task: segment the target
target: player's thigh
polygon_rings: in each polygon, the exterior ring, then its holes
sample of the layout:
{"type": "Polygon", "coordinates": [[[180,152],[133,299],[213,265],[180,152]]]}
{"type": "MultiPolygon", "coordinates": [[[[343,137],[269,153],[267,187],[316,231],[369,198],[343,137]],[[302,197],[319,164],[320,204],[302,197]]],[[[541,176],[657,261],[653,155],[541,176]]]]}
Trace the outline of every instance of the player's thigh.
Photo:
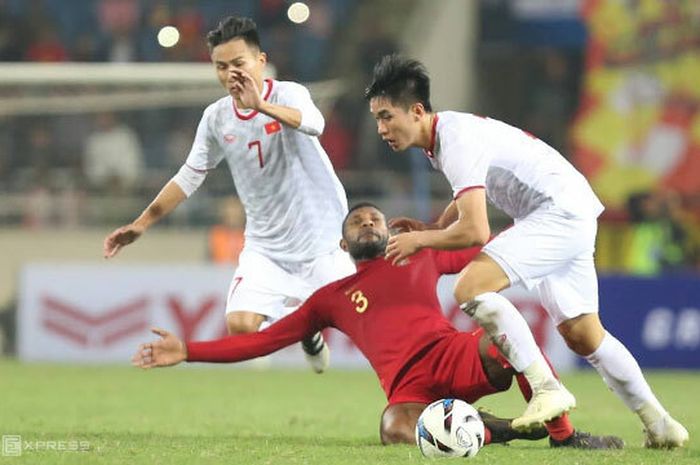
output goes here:
{"type": "Polygon", "coordinates": [[[455,283],[454,291],[454,295],[458,303],[468,302],[478,295],[488,292],[496,292],[501,290],[510,286],[509,278],[500,265],[489,256],[483,253],[479,253],[460,273],[455,283]]]}
{"type": "Polygon", "coordinates": [[[598,221],[594,218],[583,218],[575,217],[554,207],[539,209],[518,221],[510,228],[502,232],[486,245],[482,251],[496,262],[506,275],[511,285],[522,284],[529,289],[536,287],[544,278],[560,269],[576,258],[586,253],[593,253],[598,221]]]}
{"type": "Polygon", "coordinates": [[[537,287],[541,303],[557,326],[565,322],[587,314],[597,313],[599,309],[598,290],[598,282],[592,253],[588,253],[576,258],[541,280],[537,287]]]}
{"type": "Polygon", "coordinates": [[[415,402],[406,402],[387,405],[382,415],[380,425],[380,435],[382,444],[389,444],[404,443],[411,444],[415,442],[415,426],[420,415],[425,408],[427,404],[415,402]]]}
{"type": "Polygon", "coordinates": [[[439,393],[439,398],[458,398],[473,403],[482,397],[506,389],[510,386],[505,379],[496,379],[495,372],[497,368],[493,367],[494,380],[490,379],[487,369],[483,362],[480,346],[483,342],[483,330],[479,329],[472,332],[461,332],[451,337],[446,345],[442,348],[441,359],[439,367],[436,371],[436,377],[446,379],[447,390],[439,393]]]}
{"type": "Polygon", "coordinates": [[[316,258],[307,265],[299,277],[305,280],[314,291],[332,282],[348,276],[356,272],[356,267],[348,253],[339,248],[334,251],[316,258]]]}
{"type": "Polygon", "coordinates": [[[256,319],[250,313],[261,316],[266,323],[282,318],[296,309],[307,296],[307,286],[303,281],[287,272],[271,260],[259,253],[245,250],[240,257],[240,261],[230,285],[227,296],[226,315],[233,314],[232,319],[256,319]]]}

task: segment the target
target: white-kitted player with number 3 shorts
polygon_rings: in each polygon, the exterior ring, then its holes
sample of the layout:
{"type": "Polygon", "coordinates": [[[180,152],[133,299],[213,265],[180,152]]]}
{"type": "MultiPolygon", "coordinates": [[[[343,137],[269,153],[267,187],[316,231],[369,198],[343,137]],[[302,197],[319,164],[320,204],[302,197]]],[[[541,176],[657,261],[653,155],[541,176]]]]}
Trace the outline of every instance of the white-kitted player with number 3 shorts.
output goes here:
{"type": "Polygon", "coordinates": [[[455,296],[462,309],[480,324],[516,370],[523,372],[532,387],[533,395],[523,415],[513,420],[513,428],[526,429],[555,417],[575,406],[575,399],[554,376],[536,345],[526,322],[514,306],[497,292],[512,285],[520,284],[538,291],[542,303],[570,348],[588,360],[608,385],[642,421],[646,430],[646,445],[650,447],[680,447],[688,441],[688,431],[668,414],[652,392],[633,356],[619,340],[605,330],[598,316],[598,289],[593,257],[598,217],[604,209],[584,177],[554,149],[532,135],[497,120],[454,111],[433,112],[430,102],[430,81],[424,66],[419,62],[394,55],[386,57],[375,67],[373,81],[365,92],[380,135],[396,152],[413,146],[423,148],[432,165],[444,173],[453,188],[454,199],[436,225],[428,225],[406,217],[389,224],[409,231],[389,238],[386,257],[399,264],[423,248],[455,249],[484,244],[481,254],[462,270],[455,288],[455,296]],[[514,226],[489,241],[490,231],[486,207],[487,201],[514,219],[514,226]]]}
{"type": "MultiPolygon", "coordinates": [[[[355,269],[349,256],[339,248],[341,233],[339,226],[348,212],[345,193],[318,138],[324,128],[324,119],[304,86],[296,83],[262,78],[267,56],[262,52],[255,23],[247,18],[233,16],[225,19],[206,37],[219,80],[230,94],[207,107],[199,124],[193,145],[184,165],[135,221],[114,231],[105,239],[104,252],[106,257],[112,257],[124,246],[134,241],[149,227],[176,207],[202,184],[208,171],[225,159],[230,168],[237,191],[246,211],[245,245],[228,292],[226,308],[226,323],[230,334],[256,332],[263,323],[271,323],[293,311],[313,292],[324,285],[353,273],[355,269]]],[[[301,344],[315,372],[322,372],[330,362],[328,348],[319,332],[301,344]]]]}

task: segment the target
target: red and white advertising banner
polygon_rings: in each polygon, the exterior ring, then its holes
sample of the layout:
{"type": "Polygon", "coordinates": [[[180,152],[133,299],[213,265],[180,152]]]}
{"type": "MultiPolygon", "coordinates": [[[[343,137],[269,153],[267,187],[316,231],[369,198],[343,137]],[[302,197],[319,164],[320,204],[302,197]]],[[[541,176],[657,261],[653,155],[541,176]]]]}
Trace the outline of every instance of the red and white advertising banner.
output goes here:
{"type": "MultiPolygon", "coordinates": [[[[166,329],[187,340],[214,339],[225,335],[224,312],[226,294],[233,272],[232,268],[212,266],[166,266],[33,264],[25,267],[21,277],[18,319],[18,351],[21,359],[27,361],[86,362],[128,362],[138,344],[156,338],[148,330],[155,326],[166,329]]],[[[530,324],[537,339],[560,370],[573,366],[573,359],[535,296],[524,291],[510,290],[508,294],[530,324]]],[[[332,366],[339,368],[369,367],[368,363],[348,338],[338,331],[330,329],[325,332],[331,349],[332,366]]],[[[453,277],[444,277],[438,285],[438,290],[446,315],[460,329],[469,330],[473,325],[468,317],[462,314],[452,298],[453,277]]],[[[258,365],[287,366],[306,366],[300,346],[296,344],[265,359],[253,362],[258,365]]]]}

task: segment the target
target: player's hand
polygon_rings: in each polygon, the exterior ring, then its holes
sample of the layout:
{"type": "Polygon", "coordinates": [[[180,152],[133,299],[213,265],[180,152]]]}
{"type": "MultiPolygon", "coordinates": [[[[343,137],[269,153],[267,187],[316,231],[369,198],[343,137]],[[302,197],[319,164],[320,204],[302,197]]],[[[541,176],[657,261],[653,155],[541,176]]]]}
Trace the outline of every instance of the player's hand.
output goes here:
{"type": "Polygon", "coordinates": [[[389,219],[388,226],[389,228],[398,230],[400,232],[422,231],[427,229],[431,229],[431,225],[429,225],[419,220],[407,217],[400,217],[396,218],[389,219]]]}
{"type": "Polygon", "coordinates": [[[173,334],[162,329],[154,328],[151,331],[162,338],[150,343],[145,343],[140,345],[136,353],[132,358],[132,365],[145,369],[175,365],[187,359],[187,352],[185,344],[177,337],[173,334]]]}
{"type": "Polygon", "coordinates": [[[244,107],[255,110],[259,110],[263,100],[260,95],[260,91],[256,83],[250,74],[242,70],[237,69],[232,72],[235,81],[233,85],[232,89],[238,100],[244,107]]]}
{"type": "Polygon", "coordinates": [[[105,238],[103,245],[103,250],[104,258],[111,258],[117,254],[121,248],[135,241],[143,234],[144,228],[130,223],[129,225],[123,226],[114,231],[105,238]]]}
{"type": "Polygon", "coordinates": [[[404,260],[421,250],[423,247],[420,242],[420,231],[412,231],[414,232],[403,233],[396,235],[390,237],[387,244],[385,259],[391,260],[393,265],[399,264],[404,260]]]}

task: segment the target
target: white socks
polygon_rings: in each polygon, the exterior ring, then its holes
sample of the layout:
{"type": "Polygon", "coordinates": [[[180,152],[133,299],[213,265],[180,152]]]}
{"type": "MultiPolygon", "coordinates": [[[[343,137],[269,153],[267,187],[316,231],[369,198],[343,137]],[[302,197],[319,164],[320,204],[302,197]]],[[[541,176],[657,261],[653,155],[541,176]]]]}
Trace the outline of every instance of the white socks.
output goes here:
{"type": "Polygon", "coordinates": [[[633,356],[622,343],[607,331],[600,345],[596,351],[586,357],[589,363],[596,369],[610,389],[623,400],[627,407],[639,414],[643,422],[647,424],[667,414],[652,392],[650,387],[647,383],[637,362],[633,356]]]}
{"type": "Polygon", "coordinates": [[[492,341],[500,350],[516,371],[524,374],[533,390],[537,390],[547,384],[558,383],[536,343],[529,327],[523,317],[508,299],[495,292],[489,292],[476,296],[472,301],[461,304],[460,308],[475,320],[485,331],[492,341]]]}

